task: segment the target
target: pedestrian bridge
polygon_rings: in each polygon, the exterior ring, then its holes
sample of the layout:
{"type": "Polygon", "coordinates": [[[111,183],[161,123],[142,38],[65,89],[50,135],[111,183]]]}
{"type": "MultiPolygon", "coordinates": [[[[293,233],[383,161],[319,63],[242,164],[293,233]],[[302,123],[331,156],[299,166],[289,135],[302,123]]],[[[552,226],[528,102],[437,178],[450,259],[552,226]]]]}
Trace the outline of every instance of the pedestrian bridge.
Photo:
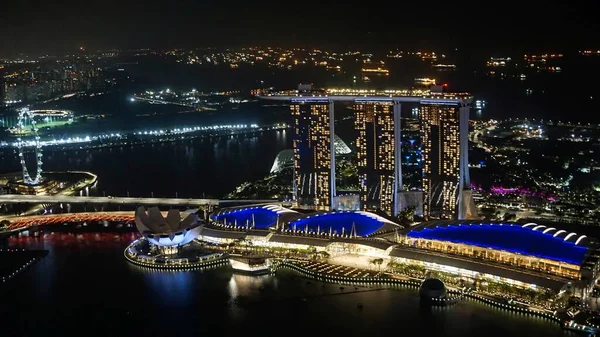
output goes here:
{"type": "Polygon", "coordinates": [[[278,203],[278,201],[270,199],[262,200],[247,200],[245,199],[233,200],[178,198],[161,198],[115,197],[79,196],[43,195],[20,195],[0,195],[0,204],[15,204],[20,203],[43,204],[55,204],[59,203],[74,204],[103,204],[126,205],[140,205],[159,206],[163,205],[172,206],[195,206],[206,205],[213,206],[235,204],[278,203]]]}

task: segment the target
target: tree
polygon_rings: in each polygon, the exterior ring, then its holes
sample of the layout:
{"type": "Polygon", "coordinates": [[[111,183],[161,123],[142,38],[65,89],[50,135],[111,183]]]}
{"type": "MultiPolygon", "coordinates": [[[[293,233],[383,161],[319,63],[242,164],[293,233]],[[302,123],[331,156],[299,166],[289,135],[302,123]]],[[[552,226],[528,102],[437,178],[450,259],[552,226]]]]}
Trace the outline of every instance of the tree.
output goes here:
{"type": "Polygon", "coordinates": [[[317,251],[315,247],[313,246],[309,246],[307,249],[307,254],[313,259],[315,258],[317,251]]]}
{"type": "Polygon", "coordinates": [[[0,230],[4,230],[5,229],[10,225],[10,221],[6,220],[2,220],[1,222],[0,220],[0,230]]]}
{"type": "Polygon", "coordinates": [[[397,219],[400,223],[413,222],[414,220],[414,213],[417,207],[413,206],[408,206],[398,214],[397,219]]]}
{"type": "Polygon", "coordinates": [[[318,252],[318,253],[321,259],[325,260],[329,259],[330,255],[328,252],[324,251],[322,251],[318,252]]]}
{"type": "Polygon", "coordinates": [[[378,266],[379,271],[381,271],[381,266],[383,263],[383,258],[378,258],[370,260],[370,263],[374,265],[378,266]]]}

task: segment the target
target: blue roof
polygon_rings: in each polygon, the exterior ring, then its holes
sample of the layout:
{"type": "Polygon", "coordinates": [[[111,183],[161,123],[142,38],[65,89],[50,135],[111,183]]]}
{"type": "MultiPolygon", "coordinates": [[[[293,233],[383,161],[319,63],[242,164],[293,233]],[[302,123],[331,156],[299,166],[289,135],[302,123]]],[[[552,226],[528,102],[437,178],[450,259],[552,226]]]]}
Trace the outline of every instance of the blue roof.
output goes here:
{"type": "Polygon", "coordinates": [[[299,231],[304,231],[308,225],[308,230],[316,232],[319,228],[321,232],[329,232],[331,227],[331,232],[342,235],[342,230],[346,235],[350,235],[354,224],[357,236],[366,236],[381,230],[386,224],[397,225],[390,221],[378,215],[371,213],[359,211],[338,211],[336,212],[320,213],[307,216],[296,220],[289,223],[289,229],[295,229],[299,231]]]}
{"type": "Polygon", "coordinates": [[[279,206],[269,205],[266,206],[254,206],[250,207],[225,209],[211,216],[211,220],[219,222],[225,222],[232,225],[237,222],[237,226],[246,226],[247,223],[251,228],[253,224],[253,215],[254,217],[254,228],[259,229],[268,229],[276,224],[278,215],[285,213],[297,213],[279,206]]]}
{"type": "Polygon", "coordinates": [[[545,233],[515,224],[462,224],[458,225],[440,226],[432,228],[425,228],[418,230],[413,230],[407,233],[407,237],[446,241],[489,248],[558,261],[580,265],[587,254],[587,247],[579,246],[560,237],[555,237],[550,233],[545,233]]]}
{"type": "Polygon", "coordinates": [[[230,211],[212,216],[213,220],[221,222],[225,221],[228,224],[233,224],[237,222],[237,226],[246,226],[247,223],[251,227],[253,223],[252,215],[254,215],[254,220],[255,228],[262,229],[266,229],[274,225],[277,220],[277,213],[274,211],[262,208],[258,208],[256,209],[252,208],[250,209],[230,210],[230,211]]]}

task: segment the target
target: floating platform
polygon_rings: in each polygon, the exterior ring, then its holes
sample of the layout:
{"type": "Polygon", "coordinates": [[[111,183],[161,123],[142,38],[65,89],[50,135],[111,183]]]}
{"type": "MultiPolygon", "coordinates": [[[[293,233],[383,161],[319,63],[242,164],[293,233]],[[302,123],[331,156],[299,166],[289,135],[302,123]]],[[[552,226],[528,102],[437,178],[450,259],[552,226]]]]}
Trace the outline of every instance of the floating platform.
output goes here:
{"type": "Polygon", "coordinates": [[[247,274],[258,275],[266,274],[270,273],[271,267],[271,262],[270,258],[263,256],[246,256],[234,255],[229,257],[230,262],[232,267],[234,271],[247,274]]]}

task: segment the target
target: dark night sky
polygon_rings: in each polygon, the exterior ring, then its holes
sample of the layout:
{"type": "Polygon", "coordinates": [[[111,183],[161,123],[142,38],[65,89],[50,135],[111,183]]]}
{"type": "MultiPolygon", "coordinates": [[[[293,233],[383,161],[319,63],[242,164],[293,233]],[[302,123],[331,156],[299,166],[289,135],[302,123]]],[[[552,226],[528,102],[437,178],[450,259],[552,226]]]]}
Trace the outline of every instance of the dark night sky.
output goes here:
{"type": "Polygon", "coordinates": [[[600,48],[599,27],[595,6],[578,5],[574,2],[561,6],[546,2],[536,2],[542,9],[517,3],[494,1],[484,1],[461,4],[455,1],[441,6],[431,0],[409,5],[402,1],[387,2],[365,1],[354,6],[348,2],[300,1],[167,1],[92,0],[88,1],[42,1],[20,0],[3,2],[0,12],[0,54],[15,52],[59,52],[72,50],[81,44],[89,50],[103,48],[158,48],[208,46],[245,46],[255,44],[295,45],[329,47],[364,46],[387,48],[391,47],[452,48],[456,47],[481,51],[502,52],[518,50],[529,51],[548,51],[587,47],[600,48]]]}

